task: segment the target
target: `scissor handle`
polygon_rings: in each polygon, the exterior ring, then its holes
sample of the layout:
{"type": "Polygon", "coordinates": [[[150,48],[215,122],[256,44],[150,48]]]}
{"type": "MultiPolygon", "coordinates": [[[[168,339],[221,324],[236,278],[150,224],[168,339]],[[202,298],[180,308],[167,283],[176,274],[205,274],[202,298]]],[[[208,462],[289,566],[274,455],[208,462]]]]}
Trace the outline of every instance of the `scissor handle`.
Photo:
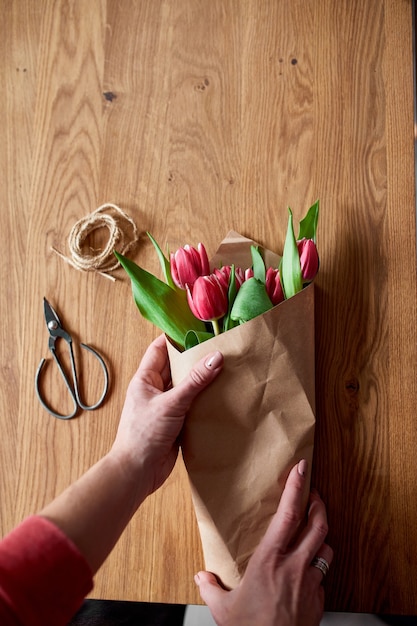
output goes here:
{"type": "Polygon", "coordinates": [[[35,380],[35,388],[40,403],[51,415],[57,418],[66,420],[75,417],[79,408],[86,410],[93,410],[99,407],[104,400],[108,389],[108,373],[106,365],[101,355],[88,345],[81,343],[82,347],[93,354],[98,360],[103,370],[104,376],[104,385],[102,395],[95,404],[88,406],[83,403],[80,398],[78,383],[78,379],[76,370],[71,337],[70,339],[65,338],[68,344],[70,354],[71,370],[74,388],[71,387],[67,376],[55,351],[54,345],[50,346],[50,350],[72,399],[74,406],[73,411],[67,415],[63,415],[53,410],[45,401],[42,397],[39,387],[39,383],[41,371],[45,362],[45,358],[41,360],[36,373],[35,380]]]}
{"type": "Polygon", "coordinates": [[[102,368],[104,375],[104,383],[103,390],[102,394],[97,402],[93,405],[88,406],[83,403],[80,398],[78,386],[78,381],[76,372],[74,359],[72,351],[72,344],[70,344],[71,362],[74,381],[74,388],[76,399],[78,406],[84,410],[93,410],[99,407],[103,402],[108,390],[108,380],[109,382],[108,371],[106,365],[103,359],[99,353],[90,346],[84,343],[80,343],[81,347],[85,349],[91,353],[96,357],[100,364],[102,368]]]}
{"type": "Polygon", "coordinates": [[[39,387],[40,374],[46,360],[45,358],[41,359],[41,360],[37,369],[35,379],[35,388],[37,395],[39,401],[43,408],[53,416],[59,419],[67,420],[73,418],[77,414],[78,410],[77,400],[64,372],[61,365],[53,350],[52,353],[58,366],[62,376],[68,389],[73,402],[74,407],[73,412],[67,415],[63,415],[54,411],[51,407],[49,407],[42,397],[39,387]]]}

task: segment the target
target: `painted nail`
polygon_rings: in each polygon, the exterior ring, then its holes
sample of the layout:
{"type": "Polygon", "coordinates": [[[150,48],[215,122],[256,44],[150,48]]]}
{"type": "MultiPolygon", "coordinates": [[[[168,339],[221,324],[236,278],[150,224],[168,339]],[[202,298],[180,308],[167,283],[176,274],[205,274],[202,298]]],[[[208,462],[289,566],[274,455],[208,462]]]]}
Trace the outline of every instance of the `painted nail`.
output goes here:
{"type": "Polygon", "coordinates": [[[301,460],[300,460],[297,467],[299,475],[305,477],[307,473],[308,465],[307,460],[303,459],[301,460]]]}
{"type": "Polygon", "coordinates": [[[205,366],[209,369],[215,369],[221,365],[223,361],[223,356],[221,352],[217,351],[209,357],[205,362],[205,366]]]}

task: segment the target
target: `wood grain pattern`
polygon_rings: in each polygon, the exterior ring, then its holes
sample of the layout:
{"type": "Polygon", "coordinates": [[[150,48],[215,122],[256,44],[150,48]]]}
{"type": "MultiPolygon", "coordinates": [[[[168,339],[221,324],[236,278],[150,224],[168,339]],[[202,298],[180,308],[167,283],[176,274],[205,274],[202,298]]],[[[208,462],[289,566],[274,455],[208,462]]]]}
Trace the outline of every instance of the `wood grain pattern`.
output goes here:
{"type": "MultiPolygon", "coordinates": [[[[415,409],[417,399],[416,342],[417,336],[415,191],[413,130],[412,15],[410,0],[229,0],[141,0],[5,1],[1,16],[1,162],[3,199],[0,221],[3,256],[1,268],[1,355],[0,524],[3,535],[28,513],[38,509],[109,449],[115,433],[127,383],[156,330],[140,318],[121,270],[115,284],[97,275],[77,272],[52,253],[51,245],[65,252],[70,226],[104,202],[116,202],[134,218],[142,234],[135,260],[155,273],[159,265],[144,232],[149,230],[163,246],[204,241],[211,254],[230,228],[281,251],[289,204],[298,219],[318,196],[321,201],[319,240],[321,267],[317,285],[317,430],[313,479],[328,504],[331,542],[337,555],[326,583],[328,610],[417,614],[416,552],[417,480],[413,462],[417,440],[415,409]],[[98,348],[105,356],[111,372],[111,394],[102,409],[65,423],[49,417],[37,403],[32,381],[40,358],[46,356],[47,338],[42,315],[43,295],[55,305],[73,336],[98,348]]],[[[98,576],[93,596],[101,598],[194,603],[199,602],[192,575],[204,565],[185,473],[180,461],[167,484],[143,505],[98,576]]],[[[102,382],[89,356],[77,353],[83,367],[84,387],[94,400],[102,382]]],[[[45,374],[45,392],[58,406],[64,396],[49,367],[45,374]]]]}

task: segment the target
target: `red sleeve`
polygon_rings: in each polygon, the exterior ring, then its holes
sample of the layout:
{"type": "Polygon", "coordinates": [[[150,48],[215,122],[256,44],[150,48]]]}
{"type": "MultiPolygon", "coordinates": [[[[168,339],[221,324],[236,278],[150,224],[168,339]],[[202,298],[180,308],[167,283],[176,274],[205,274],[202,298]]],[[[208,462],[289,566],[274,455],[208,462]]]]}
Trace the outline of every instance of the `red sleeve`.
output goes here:
{"type": "Polygon", "coordinates": [[[78,549],[62,531],[48,520],[40,516],[31,516],[24,521],[0,542],[0,625],[5,626],[54,626],[65,625],[82,604],[84,598],[93,587],[92,574],[88,564],[78,549]]]}

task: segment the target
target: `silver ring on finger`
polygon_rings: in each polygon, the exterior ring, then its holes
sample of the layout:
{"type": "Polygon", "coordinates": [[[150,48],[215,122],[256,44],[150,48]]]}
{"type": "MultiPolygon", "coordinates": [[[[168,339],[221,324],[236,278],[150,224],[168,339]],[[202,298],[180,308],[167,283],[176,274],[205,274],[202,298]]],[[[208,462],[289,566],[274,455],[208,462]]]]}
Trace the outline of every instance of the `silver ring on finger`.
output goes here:
{"type": "Polygon", "coordinates": [[[329,563],[322,557],[315,557],[311,563],[312,566],[320,570],[324,578],[327,574],[329,570],[329,563]]]}

